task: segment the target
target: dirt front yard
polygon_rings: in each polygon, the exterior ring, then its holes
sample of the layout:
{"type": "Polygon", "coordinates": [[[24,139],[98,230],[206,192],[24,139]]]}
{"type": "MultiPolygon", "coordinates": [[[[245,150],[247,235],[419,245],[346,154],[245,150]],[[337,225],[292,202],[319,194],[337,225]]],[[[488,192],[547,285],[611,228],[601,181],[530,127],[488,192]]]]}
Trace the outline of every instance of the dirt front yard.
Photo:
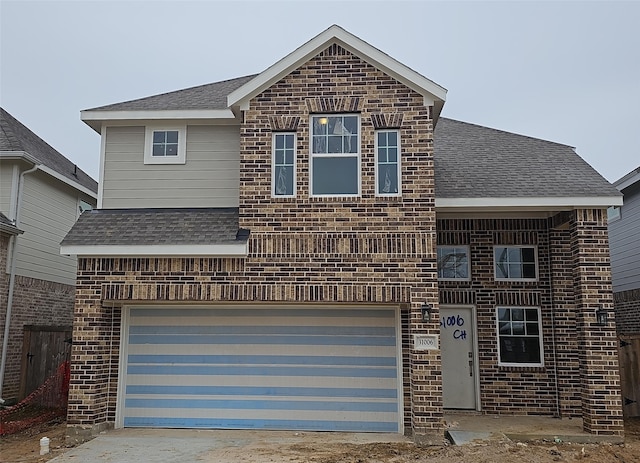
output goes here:
{"type": "MultiPolygon", "coordinates": [[[[626,443],[621,445],[601,444],[580,444],[540,441],[524,443],[513,442],[506,439],[479,441],[460,446],[443,445],[424,447],[409,443],[381,443],[351,444],[331,442],[331,439],[292,444],[272,443],[258,441],[245,445],[216,448],[199,456],[198,461],[217,463],[267,463],[280,462],[303,463],[417,463],[421,462],[438,463],[466,462],[471,463],[528,463],[551,462],[640,463],[640,417],[626,421],[626,443]]],[[[37,427],[15,435],[2,437],[0,444],[0,462],[27,463],[44,462],[71,450],[65,446],[66,424],[61,422],[37,427]],[[45,436],[50,438],[51,454],[39,456],[39,439],[45,436]]]]}

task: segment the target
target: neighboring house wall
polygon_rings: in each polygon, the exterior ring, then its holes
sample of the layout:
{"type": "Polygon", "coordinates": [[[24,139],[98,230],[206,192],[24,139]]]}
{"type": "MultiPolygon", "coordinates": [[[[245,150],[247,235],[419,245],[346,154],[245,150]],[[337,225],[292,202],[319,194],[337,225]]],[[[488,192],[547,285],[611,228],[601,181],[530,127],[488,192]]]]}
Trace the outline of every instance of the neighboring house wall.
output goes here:
{"type": "MultiPolygon", "coordinates": [[[[75,286],[26,277],[17,276],[15,281],[13,302],[3,394],[4,399],[17,398],[20,386],[24,325],[52,326],[73,326],[73,308],[75,296],[75,286]]],[[[0,319],[4,325],[4,315],[0,319]]]]}
{"type": "Polygon", "coordinates": [[[16,274],[41,280],[55,282],[72,286],[75,284],[77,259],[73,256],[60,255],[59,244],[76,220],[79,213],[78,208],[79,197],[90,204],[93,200],[59,181],[39,172],[25,175],[20,217],[20,227],[26,232],[18,237],[16,251],[16,274]]]}
{"type": "MultiPolygon", "coordinates": [[[[213,126],[209,125],[191,125],[187,127],[186,164],[144,164],[145,127],[110,127],[106,128],[105,163],[103,189],[102,208],[158,208],[181,207],[238,207],[239,155],[240,143],[238,126],[232,125],[213,126]]],[[[162,127],[172,127],[169,122],[162,127]]]]}
{"type": "MultiPolygon", "coordinates": [[[[20,215],[20,228],[25,233],[15,236],[15,280],[2,397],[6,400],[17,400],[20,388],[23,340],[23,327],[27,325],[50,326],[72,326],[77,262],[75,256],[60,256],[59,244],[78,218],[79,198],[94,205],[96,200],[39,170],[25,175],[24,179],[20,215]]],[[[0,315],[0,346],[3,341],[9,286],[9,238],[3,235],[2,242],[1,278],[0,315]]],[[[0,205],[4,214],[10,217],[12,196],[13,169],[19,164],[4,160],[1,165],[0,174],[2,199],[0,205]]],[[[21,170],[27,169],[21,164],[21,170]]]]}
{"type": "Polygon", "coordinates": [[[622,190],[624,195],[624,204],[620,209],[620,218],[613,220],[609,223],[609,232],[611,248],[612,274],[614,294],[616,306],[616,323],[618,332],[622,334],[640,333],[640,180],[622,190]]]}

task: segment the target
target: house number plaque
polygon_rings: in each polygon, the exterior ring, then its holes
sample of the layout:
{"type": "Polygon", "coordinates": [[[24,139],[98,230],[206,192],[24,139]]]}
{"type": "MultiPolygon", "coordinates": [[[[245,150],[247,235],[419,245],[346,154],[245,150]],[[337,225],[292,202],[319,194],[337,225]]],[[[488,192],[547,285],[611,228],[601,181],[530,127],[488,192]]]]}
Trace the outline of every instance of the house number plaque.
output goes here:
{"type": "Polygon", "coordinates": [[[438,350],[438,335],[414,335],[414,350],[422,351],[429,350],[438,350]]]}

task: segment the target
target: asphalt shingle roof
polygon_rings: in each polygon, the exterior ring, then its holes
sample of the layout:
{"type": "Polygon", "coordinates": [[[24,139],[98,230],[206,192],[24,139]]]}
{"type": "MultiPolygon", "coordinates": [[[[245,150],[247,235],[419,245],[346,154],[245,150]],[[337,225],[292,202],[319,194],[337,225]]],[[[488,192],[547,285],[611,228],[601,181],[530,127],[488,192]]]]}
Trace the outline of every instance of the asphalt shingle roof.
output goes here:
{"type": "Polygon", "coordinates": [[[111,209],[84,211],[61,243],[66,246],[89,245],[193,245],[237,243],[238,223],[238,208],[196,208],[192,209],[111,209]]]}
{"type": "Polygon", "coordinates": [[[436,198],[554,197],[579,197],[620,196],[618,191],[569,146],[440,117],[436,127],[434,138],[436,198]]]}
{"type": "Polygon", "coordinates": [[[88,111],[117,111],[140,110],[179,110],[202,109],[227,109],[227,96],[235,90],[243,85],[255,77],[255,75],[251,75],[232,79],[198,86],[133,100],[89,109],[88,111]]]}
{"type": "Polygon", "coordinates": [[[48,144],[20,122],[4,109],[0,107],[0,151],[6,151],[25,152],[37,160],[42,164],[69,179],[80,184],[93,192],[97,192],[97,182],[68,159],[48,144]]]}

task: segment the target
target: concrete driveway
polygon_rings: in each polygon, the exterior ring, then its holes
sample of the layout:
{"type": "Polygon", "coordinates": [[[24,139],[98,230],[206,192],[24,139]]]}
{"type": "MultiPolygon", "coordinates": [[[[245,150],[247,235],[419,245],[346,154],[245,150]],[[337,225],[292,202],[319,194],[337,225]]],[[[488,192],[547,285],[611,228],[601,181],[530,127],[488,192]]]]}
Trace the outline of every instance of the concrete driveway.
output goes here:
{"type": "Polygon", "coordinates": [[[134,429],[129,428],[105,432],[94,439],[68,451],[49,461],[56,463],[104,462],[109,463],[137,463],[144,462],[167,463],[212,462],[238,463],[245,462],[263,462],[282,461],[282,447],[296,446],[349,443],[359,444],[379,442],[411,442],[400,434],[356,433],[269,431],[260,431],[244,430],[237,431],[217,430],[134,429]]]}

